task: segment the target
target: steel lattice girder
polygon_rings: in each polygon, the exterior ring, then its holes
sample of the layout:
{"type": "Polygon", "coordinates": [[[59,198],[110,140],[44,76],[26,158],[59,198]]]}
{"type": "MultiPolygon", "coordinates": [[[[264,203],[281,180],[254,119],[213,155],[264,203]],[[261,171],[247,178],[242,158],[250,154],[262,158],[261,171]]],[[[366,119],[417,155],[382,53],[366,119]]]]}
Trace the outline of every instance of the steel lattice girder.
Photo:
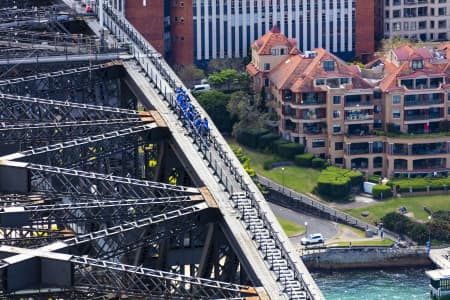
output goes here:
{"type": "MultiPolygon", "coordinates": [[[[155,242],[163,239],[174,238],[177,233],[184,232],[199,227],[201,223],[206,223],[209,217],[210,210],[205,202],[198,204],[145,218],[96,231],[84,234],[79,234],[72,238],[64,239],[63,244],[71,248],[71,253],[87,254],[78,247],[88,245],[95,251],[91,255],[98,258],[114,258],[118,260],[122,254],[128,253],[133,250],[151,245],[155,242]]],[[[81,248],[86,249],[86,247],[81,248]]]]}
{"type": "Polygon", "coordinates": [[[200,194],[198,188],[181,186],[149,181],[83,171],[48,166],[35,164],[29,164],[25,166],[30,172],[31,184],[29,192],[61,195],[82,196],[94,199],[133,199],[137,198],[182,196],[188,194],[200,194]]]}
{"type": "Polygon", "coordinates": [[[133,220],[140,220],[147,216],[155,216],[147,221],[155,222],[161,219],[177,217],[178,213],[185,213],[185,207],[199,201],[204,201],[202,196],[187,196],[160,198],[134,199],[124,200],[112,200],[105,202],[96,201],[92,202],[70,203],[64,203],[44,205],[8,207],[0,209],[0,227],[15,227],[32,226],[40,229],[39,225],[88,223],[91,222],[101,223],[118,222],[129,222],[133,220]],[[174,212],[167,212],[170,210],[177,210],[174,212]]]}
{"type": "MultiPolygon", "coordinates": [[[[20,160],[37,163],[42,163],[54,166],[71,167],[78,166],[82,166],[86,164],[94,164],[103,158],[119,152],[123,153],[127,152],[131,152],[130,157],[132,160],[138,153],[138,147],[150,142],[150,134],[151,130],[157,128],[156,122],[144,125],[122,129],[94,136],[90,136],[85,138],[80,138],[73,140],[20,152],[18,155],[24,155],[20,160]]],[[[101,171],[97,167],[96,170],[101,171]]]]}
{"type": "Polygon", "coordinates": [[[168,296],[171,299],[208,299],[238,297],[249,296],[257,296],[256,291],[252,288],[247,286],[187,276],[156,270],[87,258],[74,256],[69,260],[75,264],[74,285],[77,290],[92,291],[101,291],[119,293],[123,290],[123,294],[137,296],[167,299],[168,296]]]}
{"type": "Polygon", "coordinates": [[[0,81],[0,92],[7,94],[24,95],[29,94],[38,97],[55,98],[54,95],[58,92],[62,91],[66,93],[71,90],[77,89],[78,90],[109,80],[117,79],[122,76],[122,67],[119,63],[114,62],[70,69],[38,74],[24,77],[17,77],[0,81]]]}
{"type": "Polygon", "coordinates": [[[49,141],[58,142],[65,141],[69,139],[74,139],[78,137],[101,134],[107,131],[112,131],[134,126],[136,126],[142,123],[142,118],[140,117],[130,118],[83,121],[77,121],[38,123],[28,123],[12,124],[0,123],[0,141],[3,143],[15,143],[19,142],[24,143],[28,143],[51,142],[49,141]]]}
{"type": "Polygon", "coordinates": [[[109,119],[117,119],[140,116],[138,111],[87,104],[77,103],[26,97],[4,94],[0,94],[0,120],[7,123],[12,122],[21,122],[25,123],[42,122],[82,121],[100,120],[109,119]]]}

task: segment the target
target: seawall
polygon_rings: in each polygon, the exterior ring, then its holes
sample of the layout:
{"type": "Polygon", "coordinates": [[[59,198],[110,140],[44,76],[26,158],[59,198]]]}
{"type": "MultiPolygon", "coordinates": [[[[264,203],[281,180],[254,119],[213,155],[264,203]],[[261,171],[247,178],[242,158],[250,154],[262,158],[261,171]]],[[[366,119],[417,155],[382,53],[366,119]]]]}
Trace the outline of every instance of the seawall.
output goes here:
{"type": "Polygon", "coordinates": [[[408,267],[423,266],[433,266],[432,262],[428,257],[425,249],[420,247],[412,248],[400,248],[400,249],[381,247],[354,247],[350,248],[331,248],[312,250],[305,250],[302,256],[304,262],[308,269],[319,270],[332,270],[347,269],[370,268],[408,267]]]}

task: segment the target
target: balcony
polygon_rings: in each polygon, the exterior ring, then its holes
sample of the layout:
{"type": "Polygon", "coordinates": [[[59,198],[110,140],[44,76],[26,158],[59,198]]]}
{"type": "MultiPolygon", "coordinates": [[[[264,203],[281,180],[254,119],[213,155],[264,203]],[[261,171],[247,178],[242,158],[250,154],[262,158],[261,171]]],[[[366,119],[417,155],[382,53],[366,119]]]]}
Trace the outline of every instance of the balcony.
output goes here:
{"type": "Polygon", "coordinates": [[[429,94],[409,95],[405,95],[404,98],[404,105],[407,106],[426,106],[439,104],[443,104],[444,102],[444,94],[441,94],[435,93],[433,94],[429,94]]]}
{"type": "Polygon", "coordinates": [[[302,93],[302,95],[300,101],[299,101],[301,105],[325,105],[326,103],[326,94],[324,93],[302,93]]]}
{"type": "Polygon", "coordinates": [[[424,159],[414,160],[413,163],[413,171],[433,171],[438,169],[442,169],[446,168],[446,159],[444,158],[432,158],[430,159],[424,159]]]}
{"type": "Polygon", "coordinates": [[[349,125],[348,128],[347,132],[348,136],[364,136],[371,135],[370,128],[368,125],[355,124],[353,125],[349,125]]]}
{"type": "Polygon", "coordinates": [[[363,109],[359,110],[355,110],[347,111],[345,113],[345,123],[369,123],[373,122],[374,117],[373,112],[373,110],[363,109]]]}
{"type": "Polygon", "coordinates": [[[348,150],[346,154],[351,155],[369,154],[370,152],[370,150],[369,143],[351,143],[353,144],[348,145],[348,150]]]}
{"type": "Polygon", "coordinates": [[[430,114],[424,114],[406,115],[405,117],[405,121],[409,121],[426,120],[444,118],[443,113],[432,113],[430,114]]]}
{"type": "Polygon", "coordinates": [[[308,110],[300,110],[299,117],[300,120],[314,120],[325,119],[326,117],[326,109],[312,109],[308,110]]]}
{"type": "Polygon", "coordinates": [[[446,143],[428,143],[426,144],[416,144],[412,145],[411,150],[411,154],[414,155],[429,155],[444,154],[448,153],[446,143]]]}
{"type": "Polygon", "coordinates": [[[325,134],[326,132],[325,127],[326,129],[326,123],[322,122],[318,122],[320,123],[314,123],[304,124],[303,127],[303,133],[312,135],[325,134]]]}

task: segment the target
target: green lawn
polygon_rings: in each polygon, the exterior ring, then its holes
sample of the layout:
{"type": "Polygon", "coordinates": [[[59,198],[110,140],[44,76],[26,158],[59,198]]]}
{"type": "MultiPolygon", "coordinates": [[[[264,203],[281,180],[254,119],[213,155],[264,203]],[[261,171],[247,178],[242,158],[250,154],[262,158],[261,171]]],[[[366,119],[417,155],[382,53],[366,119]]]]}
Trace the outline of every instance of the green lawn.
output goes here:
{"type": "Polygon", "coordinates": [[[304,168],[296,166],[288,166],[284,167],[284,173],[281,168],[277,168],[270,170],[264,170],[263,165],[264,162],[277,157],[276,155],[263,153],[252,150],[240,145],[232,140],[228,140],[228,143],[232,146],[237,146],[243,148],[243,152],[250,160],[250,165],[258,175],[261,175],[270,179],[280,184],[282,184],[298,192],[305,193],[312,192],[317,183],[318,178],[320,174],[320,171],[310,168],[304,168]]]}
{"type": "Polygon", "coordinates": [[[290,237],[305,233],[306,232],[306,228],[303,226],[296,223],[283,218],[277,217],[277,219],[283,229],[288,237],[290,237]]]}
{"type": "MultiPolygon", "coordinates": [[[[356,241],[352,241],[352,246],[391,246],[395,243],[391,240],[389,239],[385,239],[383,240],[370,240],[356,241]]],[[[348,241],[344,241],[342,242],[338,242],[333,244],[333,245],[342,246],[349,246],[349,242],[348,241]]]]}
{"type": "Polygon", "coordinates": [[[398,211],[399,208],[403,206],[407,208],[409,213],[413,213],[413,218],[417,220],[426,221],[428,216],[428,215],[423,208],[426,207],[432,211],[445,210],[450,210],[450,195],[437,195],[435,196],[407,197],[403,198],[392,198],[389,200],[380,202],[377,204],[363,208],[346,210],[347,212],[355,217],[368,221],[373,222],[379,219],[389,212],[398,211]],[[369,212],[369,216],[365,218],[360,215],[363,210],[369,212]]]}

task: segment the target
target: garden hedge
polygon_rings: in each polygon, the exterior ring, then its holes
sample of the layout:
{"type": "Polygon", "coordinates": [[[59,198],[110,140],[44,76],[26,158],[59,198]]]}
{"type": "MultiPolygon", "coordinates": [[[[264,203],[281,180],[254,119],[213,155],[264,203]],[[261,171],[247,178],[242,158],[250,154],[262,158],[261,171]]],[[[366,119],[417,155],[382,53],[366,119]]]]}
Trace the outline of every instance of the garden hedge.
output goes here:
{"type": "Polygon", "coordinates": [[[378,185],[373,186],[372,193],[374,199],[378,199],[383,200],[392,196],[392,191],[390,186],[377,184],[378,185]]]}
{"type": "Polygon", "coordinates": [[[236,138],[239,143],[255,149],[259,147],[258,146],[259,140],[262,135],[266,135],[268,132],[268,130],[259,128],[243,128],[236,133],[236,138]]]}
{"type": "Polygon", "coordinates": [[[368,181],[374,183],[378,184],[380,181],[381,177],[382,176],[378,175],[372,174],[374,175],[369,175],[368,177],[368,181]]]}
{"type": "Polygon", "coordinates": [[[271,147],[273,142],[279,138],[280,137],[276,134],[272,133],[268,133],[260,136],[258,142],[258,148],[261,149],[266,149],[271,147]]]}
{"type": "Polygon", "coordinates": [[[321,158],[313,158],[312,161],[312,168],[317,169],[324,169],[327,165],[327,161],[321,158]]]}
{"type": "Polygon", "coordinates": [[[426,177],[424,178],[414,178],[396,179],[390,180],[388,184],[391,186],[395,185],[398,186],[398,192],[409,192],[411,187],[413,191],[426,191],[428,186],[430,187],[430,190],[441,190],[450,189],[450,177],[444,178],[432,178],[426,177]]]}
{"type": "Polygon", "coordinates": [[[276,150],[276,154],[286,158],[291,159],[293,160],[296,155],[305,153],[304,152],[304,145],[295,143],[281,143],[277,145],[276,150]]]}
{"type": "Polygon", "coordinates": [[[334,201],[347,200],[350,194],[351,188],[353,186],[359,185],[363,180],[363,174],[359,172],[355,171],[350,171],[345,169],[334,167],[328,167],[322,171],[320,175],[318,180],[317,189],[319,193],[327,198],[334,201]]]}
{"type": "Polygon", "coordinates": [[[312,161],[314,157],[314,155],[310,153],[303,153],[305,154],[300,154],[295,156],[295,161],[296,165],[304,167],[311,167],[312,165],[312,161]]]}

